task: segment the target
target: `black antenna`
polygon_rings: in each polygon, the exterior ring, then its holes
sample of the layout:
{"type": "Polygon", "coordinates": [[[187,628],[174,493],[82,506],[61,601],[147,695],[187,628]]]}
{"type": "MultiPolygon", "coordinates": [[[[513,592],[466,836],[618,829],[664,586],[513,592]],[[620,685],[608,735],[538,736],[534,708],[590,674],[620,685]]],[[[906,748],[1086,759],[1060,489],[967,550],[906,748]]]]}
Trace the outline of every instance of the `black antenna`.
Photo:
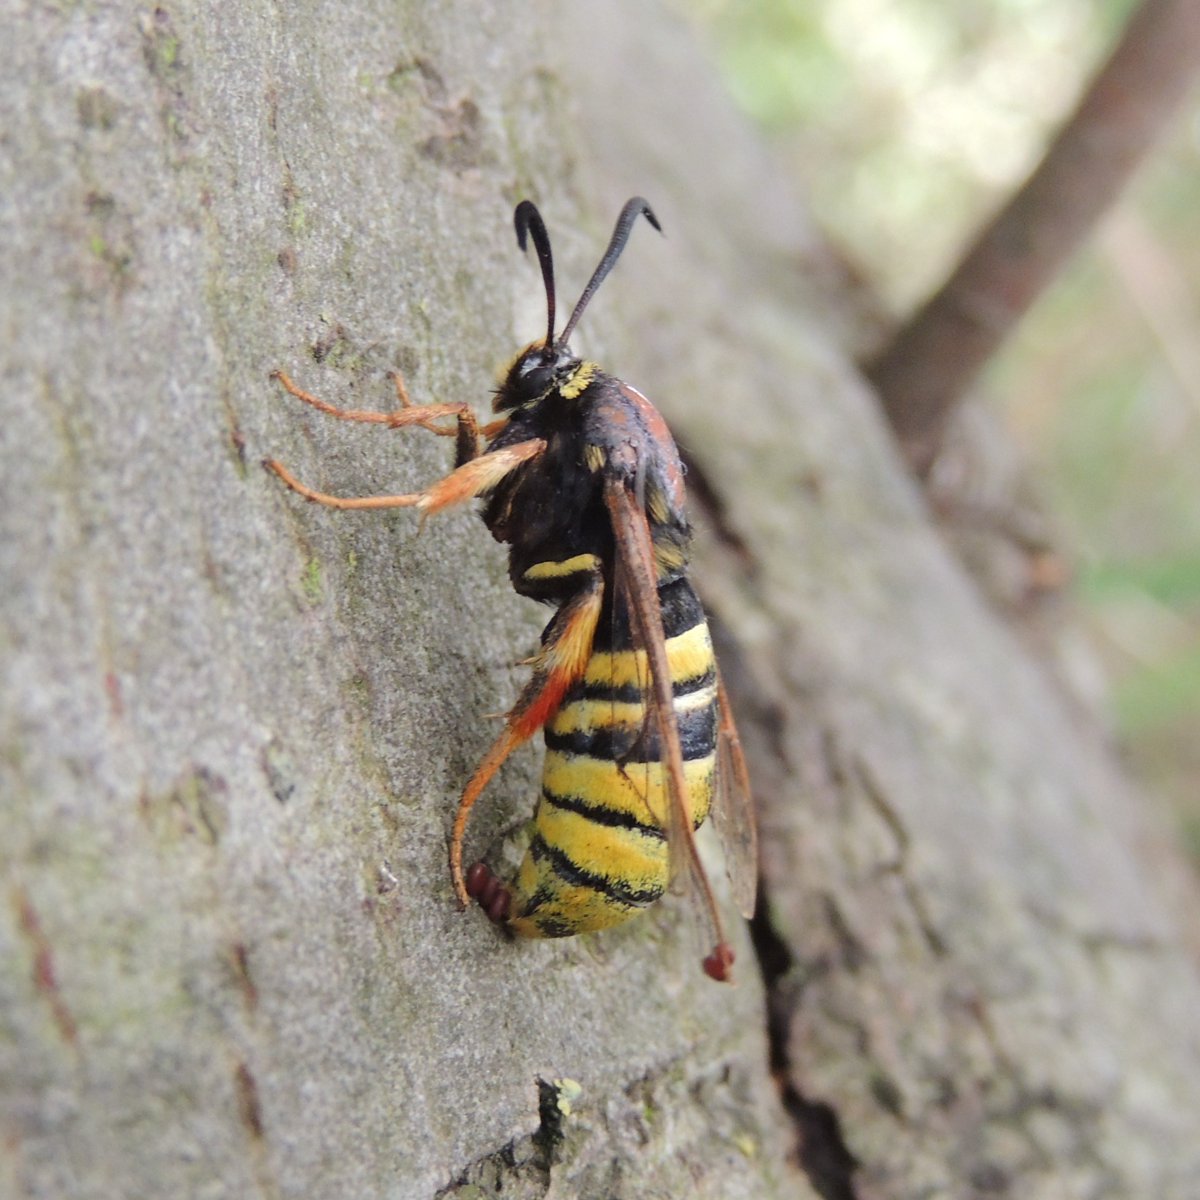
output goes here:
{"type": "Polygon", "coordinates": [[[565,344],[591,298],[616,263],[628,239],[631,228],[639,215],[643,215],[656,230],[662,232],[661,226],[647,201],[640,197],[635,197],[626,202],[618,218],[608,247],[586,288],[580,297],[570,318],[557,344],[565,344]]]}
{"type": "Polygon", "coordinates": [[[547,230],[535,205],[530,200],[522,200],[514,211],[514,222],[519,249],[526,251],[527,233],[531,235],[538,255],[546,294],[548,315],[545,346],[548,351],[554,342],[555,308],[555,296],[554,275],[551,248],[547,230]]]}

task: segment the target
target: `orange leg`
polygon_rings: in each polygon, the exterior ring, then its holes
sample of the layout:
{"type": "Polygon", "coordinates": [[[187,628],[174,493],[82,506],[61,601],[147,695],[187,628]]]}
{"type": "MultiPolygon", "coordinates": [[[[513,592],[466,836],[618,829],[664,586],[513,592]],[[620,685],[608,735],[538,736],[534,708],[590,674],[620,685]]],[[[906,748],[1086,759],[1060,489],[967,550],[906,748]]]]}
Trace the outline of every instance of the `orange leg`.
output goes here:
{"type": "Polygon", "coordinates": [[[382,424],[393,429],[416,425],[440,436],[459,436],[477,445],[480,431],[473,411],[464,403],[417,405],[409,397],[402,377],[398,372],[392,375],[400,407],[390,412],[342,409],[328,403],[299,387],[282,370],[271,373],[291,395],[322,412],[337,419],[358,422],[382,424]],[[456,425],[449,428],[436,424],[437,419],[453,417],[456,425]]]}
{"type": "Polygon", "coordinates": [[[419,422],[416,423],[440,436],[458,436],[461,443],[464,439],[464,433],[477,447],[480,434],[490,442],[507,424],[509,419],[506,415],[479,428],[472,410],[465,405],[435,405],[417,406],[409,397],[402,375],[398,371],[391,374],[402,410],[412,410],[436,408],[447,410],[446,415],[456,415],[457,426],[453,430],[419,422]]]}
{"type": "Polygon", "coordinates": [[[416,507],[425,515],[462,503],[490,490],[518,466],[542,453],[546,446],[545,440],[533,439],[473,459],[421,492],[398,495],[344,498],[316,491],[302,484],[277,460],[265,459],[263,465],[280,478],[285,485],[308,500],[338,509],[379,509],[401,507],[416,507]]]}
{"type": "Polygon", "coordinates": [[[313,502],[340,509],[378,509],[398,507],[417,507],[425,515],[458,504],[488,491],[515,468],[542,451],[546,444],[539,440],[527,441],[490,454],[481,451],[480,435],[490,440],[505,426],[507,418],[490,423],[481,430],[471,409],[466,404],[416,405],[410,400],[401,374],[392,374],[401,408],[387,413],[364,410],[349,410],[333,406],[297,386],[284,372],[272,373],[290,394],[325,414],[341,420],[381,424],[393,429],[416,425],[440,436],[457,436],[460,467],[422,492],[390,496],[343,498],[312,490],[298,481],[280,462],[268,458],[263,465],[277,475],[289,488],[313,502]],[[439,418],[454,418],[455,424],[450,428],[437,424],[439,418]]]}
{"type": "Polygon", "coordinates": [[[603,598],[603,577],[598,567],[585,585],[556,614],[540,651],[533,661],[534,672],[513,709],[507,715],[505,729],[489,750],[465,788],[454,821],[450,849],[450,866],[454,890],[463,908],[469,903],[470,895],[462,867],[463,842],[470,811],[486,786],[513,750],[533,736],[557,711],[566,692],[583,674],[589,660],[603,598]]]}

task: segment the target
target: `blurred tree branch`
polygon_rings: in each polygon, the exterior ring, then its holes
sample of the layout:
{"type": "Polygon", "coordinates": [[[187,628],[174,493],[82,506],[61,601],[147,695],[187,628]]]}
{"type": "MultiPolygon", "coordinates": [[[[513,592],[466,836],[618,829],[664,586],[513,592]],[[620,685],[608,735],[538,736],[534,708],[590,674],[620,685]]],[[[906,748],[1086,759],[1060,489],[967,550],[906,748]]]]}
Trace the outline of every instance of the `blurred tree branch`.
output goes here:
{"type": "Polygon", "coordinates": [[[1031,176],[973,243],[947,281],[902,327],[866,369],[914,471],[925,476],[937,455],[948,419],[988,359],[1110,205],[1181,104],[1200,65],[1200,5],[1194,0],[1144,0],[1109,58],[1031,176]]]}

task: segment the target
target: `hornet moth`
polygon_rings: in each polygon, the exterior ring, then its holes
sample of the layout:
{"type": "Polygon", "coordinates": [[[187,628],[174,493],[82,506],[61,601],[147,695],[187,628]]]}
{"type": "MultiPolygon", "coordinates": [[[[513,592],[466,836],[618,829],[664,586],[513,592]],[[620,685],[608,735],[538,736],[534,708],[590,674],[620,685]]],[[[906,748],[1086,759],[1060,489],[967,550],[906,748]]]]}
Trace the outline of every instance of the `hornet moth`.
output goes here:
{"type": "Polygon", "coordinates": [[[274,459],[263,464],[298,495],[338,509],[416,508],[423,517],[478,497],[492,537],[509,546],[509,576],[517,593],[557,607],[531,663],[532,673],[498,737],[463,790],[450,841],[450,871],[460,905],[475,899],[493,922],[520,936],[559,937],[614,926],[658,899],[675,880],[695,898],[712,940],[703,968],[714,980],[728,980],[733,956],[693,834],[711,811],[724,847],[735,899],[747,917],[754,911],[756,836],[745,761],[717,668],[705,615],[687,574],[690,537],[680,456],[664,420],[642,393],[572,352],[568,340],[587,305],[617,261],[639,216],[661,229],[647,201],[635,196],[623,207],[606,251],[561,333],[555,335],[555,285],[550,240],[539,212],[528,199],[516,207],[514,221],[519,249],[531,238],[538,256],[547,302],[547,335],[519,352],[494,395],[495,420],[481,427],[467,403],[413,404],[399,375],[394,376],[399,408],[388,413],[338,409],[303,391],[281,372],[275,376],[291,395],[333,417],[400,428],[416,426],[457,440],[457,466],[421,492],[345,499],[307,489],[274,459]],[[504,883],[480,861],[463,872],[463,844],[470,810],[510,753],[541,729],[545,743],[542,789],[529,848],[512,882],[504,883]]]}

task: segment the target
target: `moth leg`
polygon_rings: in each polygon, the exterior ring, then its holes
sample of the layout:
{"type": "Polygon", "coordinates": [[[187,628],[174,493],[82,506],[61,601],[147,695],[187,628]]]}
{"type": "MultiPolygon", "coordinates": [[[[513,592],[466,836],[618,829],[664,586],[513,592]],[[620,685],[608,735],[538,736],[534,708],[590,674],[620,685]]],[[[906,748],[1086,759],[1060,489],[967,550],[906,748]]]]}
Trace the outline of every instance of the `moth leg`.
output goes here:
{"type": "Polygon", "coordinates": [[[399,495],[343,498],[316,491],[302,484],[277,460],[264,460],[263,466],[279,477],[286,486],[308,500],[336,509],[379,509],[401,507],[417,507],[424,516],[467,501],[488,491],[519,466],[542,453],[546,445],[544,440],[532,439],[470,460],[423,491],[399,495]]]}
{"type": "Polygon", "coordinates": [[[417,405],[410,399],[402,377],[398,372],[391,373],[400,407],[390,412],[345,409],[329,404],[295,384],[285,372],[276,371],[271,374],[290,394],[313,408],[337,419],[355,422],[382,424],[392,428],[401,428],[416,425],[440,436],[457,436],[461,448],[469,444],[474,451],[460,461],[466,461],[479,455],[480,429],[474,413],[466,403],[431,404],[417,405]],[[436,423],[441,418],[454,418],[455,425],[448,427],[436,423]]]}
{"type": "Polygon", "coordinates": [[[507,424],[509,419],[506,415],[480,427],[472,409],[464,404],[417,405],[410,399],[402,374],[397,371],[391,374],[401,408],[398,414],[389,414],[389,424],[394,427],[413,422],[440,436],[456,436],[459,444],[458,466],[480,453],[480,436],[491,441],[507,424]],[[405,414],[414,412],[429,417],[431,421],[441,415],[453,415],[457,421],[454,429],[447,428],[410,417],[404,421],[405,414]],[[463,453],[466,447],[474,448],[468,453],[463,453]],[[445,411],[430,414],[430,409],[445,411]]]}
{"type": "Polygon", "coordinates": [[[513,750],[532,737],[557,712],[567,691],[583,674],[589,661],[603,599],[604,583],[599,559],[589,556],[593,561],[586,569],[585,583],[558,611],[544,634],[542,647],[532,661],[533,674],[513,708],[505,717],[505,728],[489,750],[464,789],[454,821],[450,847],[450,866],[454,890],[463,908],[472,897],[478,898],[492,920],[503,920],[507,914],[508,892],[482,864],[472,866],[469,883],[462,869],[463,842],[470,811],[488,783],[513,750]]]}

